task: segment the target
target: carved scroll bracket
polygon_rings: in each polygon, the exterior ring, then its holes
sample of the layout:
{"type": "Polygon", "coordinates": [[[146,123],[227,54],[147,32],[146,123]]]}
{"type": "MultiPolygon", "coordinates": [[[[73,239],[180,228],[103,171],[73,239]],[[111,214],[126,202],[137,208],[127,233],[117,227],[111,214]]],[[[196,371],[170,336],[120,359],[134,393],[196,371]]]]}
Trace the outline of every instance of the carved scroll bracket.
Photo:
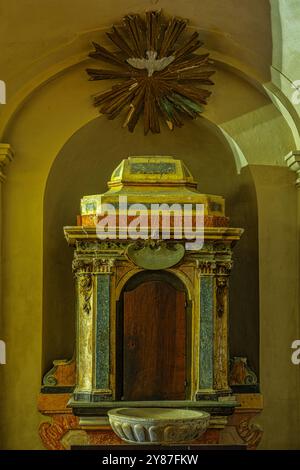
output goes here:
{"type": "Polygon", "coordinates": [[[263,430],[259,424],[255,423],[251,423],[252,416],[248,416],[246,419],[242,419],[236,427],[237,432],[241,439],[246,443],[249,450],[255,450],[259,444],[262,438],[263,434],[263,430]]]}

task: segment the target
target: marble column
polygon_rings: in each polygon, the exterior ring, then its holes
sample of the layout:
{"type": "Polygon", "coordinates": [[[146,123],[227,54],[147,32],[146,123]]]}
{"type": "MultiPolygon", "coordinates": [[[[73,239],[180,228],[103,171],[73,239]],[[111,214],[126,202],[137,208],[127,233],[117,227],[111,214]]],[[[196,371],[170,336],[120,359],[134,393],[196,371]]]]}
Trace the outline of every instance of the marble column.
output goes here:
{"type": "Polygon", "coordinates": [[[95,280],[92,271],[93,268],[92,259],[75,258],[73,262],[73,269],[75,276],[76,302],[76,334],[77,338],[76,351],[76,387],[73,396],[76,401],[89,401],[91,397],[93,385],[93,332],[94,314],[93,310],[94,300],[94,286],[95,280]]]}
{"type": "Polygon", "coordinates": [[[232,265],[230,244],[222,242],[212,245],[209,252],[203,253],[203,258],[198,260],[199,291],[200,295],[199,310],[199,315],[200,319],[199,326],[199,373],[198,388],[196,395],[196,400],[211,399],[216,400],[220,396],[226,396],[232,392],[228,384],[229,362],[228,314],[228,306],[229,276],[232,265]]]}

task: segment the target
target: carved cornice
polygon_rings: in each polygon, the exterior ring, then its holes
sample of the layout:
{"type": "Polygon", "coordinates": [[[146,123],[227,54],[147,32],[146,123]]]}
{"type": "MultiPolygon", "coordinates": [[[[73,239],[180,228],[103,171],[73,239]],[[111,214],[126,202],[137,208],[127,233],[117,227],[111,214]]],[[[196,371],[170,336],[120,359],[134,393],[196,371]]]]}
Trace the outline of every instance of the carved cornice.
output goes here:
{"type": "Polygon", "coordinates": [[[292,151],[287,155],[285,157],[285,161],[287,165],[292,171],[296,172],[297,178],[295,183],[297,188],[300,188],[300,150],[294,150],[296,151],[292,151]]]}
{"type": "Polygon", "coordinates": [[[5,166],[13,160],[14,153],[10,144],[8,144],[0,143],[0,182],[2,183],[4,182],[6,178],[4,172],[4,170],[5,166]]]}
{"type": "Polygon", "coordinates": [[[78,253],[93,254],[96,252],[104,252],[104,257],[108,253],[114,252],[119,255],[124,253],[128,243],[121,241],[122,242],[114,241],[101,241],[97,240],[95,241],[78,240],[76,243],[76,250],[78,253]]]}

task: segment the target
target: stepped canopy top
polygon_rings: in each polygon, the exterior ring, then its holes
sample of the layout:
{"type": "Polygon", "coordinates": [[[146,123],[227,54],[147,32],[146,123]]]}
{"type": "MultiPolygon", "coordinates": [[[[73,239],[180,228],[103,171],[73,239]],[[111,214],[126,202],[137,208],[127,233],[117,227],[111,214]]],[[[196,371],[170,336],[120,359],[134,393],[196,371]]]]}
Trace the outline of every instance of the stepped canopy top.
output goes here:
{"type": "Polygon", "coordinates": [[[194,181],[193,177],[188,169],[182,161],[171,156],[132,156],[123,160],[114,171],[108,184],[109,187],[132,185],[151,185],[155,184],[164,185],[179,185],[190,186],[196,188],[198,184],[194,181]]]}
{"type": "Polygon", "coordinates": [[[202,194],[197,189],[197,183],[183,161],[172,156],[131,156],[123,160],[113,172],[108,185],[109,190],[102,194],[84,196],[81,201],[81,208],[80,225],[86,226],[95,225],[95,221],[102,210],[103,204],[109,204],[115,207],[118,213],[120,206],[120,198],[126,198],[127,205],[143,204],[148,208],[154,204],[167,204],[171,206],[176,204],[182,207],[186,204],[192,205],[192,213],[195,212],[196,204],[204,204],[205,225],[212,226],[228,226],[228,219],[225,215],[225,202],[223,197],[218,195],[202,194]]]}

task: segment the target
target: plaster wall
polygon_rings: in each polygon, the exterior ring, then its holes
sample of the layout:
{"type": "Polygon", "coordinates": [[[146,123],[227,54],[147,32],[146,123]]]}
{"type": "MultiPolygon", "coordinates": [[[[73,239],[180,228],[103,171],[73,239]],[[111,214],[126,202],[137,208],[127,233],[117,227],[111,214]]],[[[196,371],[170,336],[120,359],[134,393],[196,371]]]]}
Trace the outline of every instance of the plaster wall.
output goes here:
{"type": "MultiPolygon", "coordinates": [[[[7,344],[7,365],[0,368],[0,447],[8,449],[39,449],[41,445],[37,432],[39,423],[43,418],[37,413],[36,406],[43,369],[43,228],[44,218],[43,207],[46,184],[51,167],[61,148],[76,131],[97,116],[97,111],[93,109],[89,97],[95,90],[95,84],[87,81],[81,64],[46,84],[29,97],[10,123],[3,140],[11,143],[15,151],[15,159],[7,169],[7,180],[3,189],[3,288],[2,311],[3,338],[7,344]]],[[[258,173],[253,173],[258,188],[260,263],[262,282],[260,290],[261,314],[261,376],[263,392],[267,394],[266,408],[261,418],[266,437],[261,447],[270,448],[277,446],[288,448],[299,445],[299,414],[294,413],[299,379],[298,368],[290,366],[290,350],[291,336],[299,333],[295,299],[298,283],[294,257],[295,228],[292,214],[296,214],[296,190],[294,186],[294,174],[280,168],[273,170],[283,172],[283,179],[274,177],[271,186],[262,179],[273,172],[272,166],[281,166],[284,156],[294,147],[292,135],[283,118],[267,98],[241,79],[221,69],[216,78],[216,92],[206,113],[206,118],[215,125],[224,126],[243,151],[247,161],[252,164],[265,164],[258,173]],[[274,434],[274,418],[280,404],[280,417],[285,416],[281,437],[274,434]],[[276,348],[284,354],[275,363],[274,356],[276,348]],[[274,343],[270,348],[270,331],[274,328],[274,343]],[[280,205],[280,216],[275,209],[275,196],[280,205]],[[284,306],[288,316],[282,317],[284,306]],[[274,245],[272,236],[279,237],[274,245]],[[287,280],[277,277],[287,275],[287,280]]],[[[178,143],[188,151],[193,133],[199,132],[199,120],[192,124],[191,134],[177,133],[178,143]]],[[[144,139],[140,127],[132,139],[135,149],[144,148],[144,139]]],[[[120,129],[120,121],[108,123],[119,132],[120,146],[127,131],[120,129]]],[[[168,138],[165,130],[160,137],[164,149],[168,138]]],[[[110,169],[107,165],[100,180],[106,181],[110,169]]],[[[151,149],[159,147],[159,140],[153,139],[151,149]]],[[[210,154],[220,148],[211,143],[210,154]]],[[[108,134],[102,135],[99,131],[99,139],[109,139],[108,134]]],[[[193,160],[196,168],[196,149],[193,149],[193,160]]],[[[85,159],[85,151],[78,158],[85,159]]],[[[112,139],[111,146],[117,145],[112,139]]],[[[85,145],[88,152],[90,143],[85,145]]],[[[115,154],[116,159],[123,156],[115,154]]]]}

